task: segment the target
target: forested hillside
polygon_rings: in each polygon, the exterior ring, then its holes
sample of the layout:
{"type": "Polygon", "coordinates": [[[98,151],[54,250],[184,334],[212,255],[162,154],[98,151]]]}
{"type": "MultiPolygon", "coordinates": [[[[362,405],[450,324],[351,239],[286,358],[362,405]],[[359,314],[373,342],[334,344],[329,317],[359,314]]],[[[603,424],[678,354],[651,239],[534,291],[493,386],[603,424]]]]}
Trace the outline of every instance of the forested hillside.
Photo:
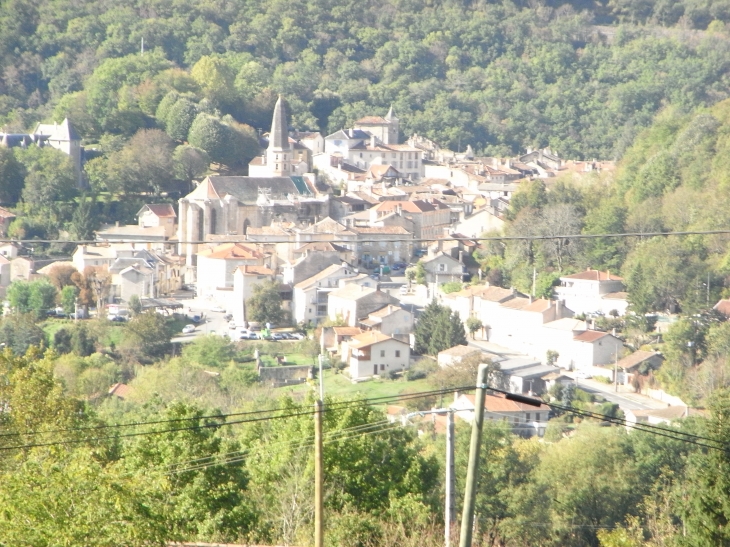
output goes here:
{"type": "Polygon", "coordinates": [[[530,146],[550,146],[565,157],[618,158],[658,110],[670,103],[683,112],[729,97],[730,42],[723,23],[730,21],[730,3],[723,1],[566,3],[550,2],[534,7],[533,3],[381,0],[321,2],[248,0],[99,2],[11,0],[4,3],[0,25],[0,115],[8,129],[26,129],[39,119],[70,117],[90,142],[106,133],[130,136],[142,127],[163,127],[174,140],[187,135],[156,116],[158,104],[171,90],[184,95],[203,112],[225,115],[254,128],[266,128],[277,93],[288,96],[296,128],[332,131],[365,114],[384,113],[393,102],[404,133],[419,132],[455,149],[469,144],[488,153],[508,153],[530,146]]]}

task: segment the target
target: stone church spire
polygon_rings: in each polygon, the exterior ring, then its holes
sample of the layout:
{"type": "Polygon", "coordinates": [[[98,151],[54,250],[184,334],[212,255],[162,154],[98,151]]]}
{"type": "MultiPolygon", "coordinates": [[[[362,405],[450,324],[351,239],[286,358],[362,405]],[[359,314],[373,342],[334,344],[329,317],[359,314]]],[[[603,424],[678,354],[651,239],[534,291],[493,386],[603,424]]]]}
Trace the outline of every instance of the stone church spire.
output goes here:
{"type": "Polygon", "coordinates": [[[286,102],[280,94],[275,106],[273,116],[272,125],[269,138],[269,150],[275,149],[278,150],[289,150],[290,148],[288,137],[288,126],[287,121],[286,102]]]}
{"type": "Polygon", "coordinates": [[[270,176],[289,176],[291,173],[291,162],[292,158],[291,147],[289,143],[289,139],[286,108],[286,103],[283,97],[280,95],[275,106],[269,138],[269,144],[266,153],[266,164],[269,170],[270,176]]]}

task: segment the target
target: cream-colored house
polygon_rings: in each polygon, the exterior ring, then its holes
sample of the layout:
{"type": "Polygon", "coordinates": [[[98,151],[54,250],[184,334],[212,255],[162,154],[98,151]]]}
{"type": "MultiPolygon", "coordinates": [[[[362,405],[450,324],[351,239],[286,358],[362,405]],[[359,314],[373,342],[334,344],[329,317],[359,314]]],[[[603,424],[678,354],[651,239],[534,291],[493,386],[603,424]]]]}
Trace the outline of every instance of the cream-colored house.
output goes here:
{"type": "Polygon", "coordinates": [[[400,301],[376,288],[353,284],[348,284],[331,292],[328,297],[328,317],[334,321],[340,318],[345,321],[347,325],[354,327],[358,326],[360,320],[367,318],[369,314],[389,304],[397,305],[400,301]]]}
{"type": "Polygon", "coordinates": [[[228,297],[224,294],[219,294],[220,290],[229,291],[233,288],[233,277],[235,270],[241,266],[264,266],[265,255],[254,246],[240,243],[227,243],[197,253],[197,288],[199,297],[210,297],[224,300],[228,297]]]}
{"type": "MultiPolygon", "coordinates": [[[[504,422],[510,425],[514,433],[527,437],[537,435],[543,437],[549,419],[550,407],[543,404],[538,407],[506,399],[504,395],[495,395],[487,394],[485,398],[484,411],[485,420],[497,422],[504,422]]],[[[469,423],[474,421],[475,399],[474,394],[459,394],[449,408],[456,409],[455,416],[469,423]]]]}
{"type": "Polygon", "coordinates": [[[622,278],[611,273],[588,269],[588,270],[559,278],[562,284],[554,289],[557,298],[565,302],[566,306],[578,314],[599,312],[606,315],[614,311],[620,315],[624,315],[628,306],[627,295],[622,278]]]}
{"type": "Polygon", "coordinates": [[[353,337],[348,341],[343,343],[343,360],[349,364],[350,377],[355,380],[387,374],[393,371],[401,371],[408,368],[410,357],[410,345],[377,331],[370,331],[353,337]]]}
{"type": "Polygon", "coordinates": [[[294,285],[293,290],[293,318],[296,323],[318,323],[327,318],[328,298],[330,293],[340,288],[340,281],[357,276],[355,270],[347,263],[330,265],[315,275],[294,285]]]}
{"type": "Polygon", "coordinates": [[[414,323],[413,314],[407,310],[397,305],[390,304],[368,315],[367,319],[360,321],[360,325],[367,330],[375,330],[390,336],[408,334],[412,332],[414,323]]]}
{"type": "Polygon", "coordinates": [[[175,221],[177,216],[172,205],[168,204],[145,204],[137,214],[138,224],[140,228],[160,227],[164,228],[164,234],[167,239],[175,235],[176,229],[175,221]]]}
{"type": "Polygon", "coordinates": [[[233,319],[237,325],[244,326],[248,320],[246,312],[246,301],[253,296],[255,286],[267,281],[276,279],[276,272],[266,266],[254,265],[246,265],[237,267],[233,275],[233,283],[232,292],[230,292],[230,298],[225,301],[226,310],[233,315],[233,319]]]}

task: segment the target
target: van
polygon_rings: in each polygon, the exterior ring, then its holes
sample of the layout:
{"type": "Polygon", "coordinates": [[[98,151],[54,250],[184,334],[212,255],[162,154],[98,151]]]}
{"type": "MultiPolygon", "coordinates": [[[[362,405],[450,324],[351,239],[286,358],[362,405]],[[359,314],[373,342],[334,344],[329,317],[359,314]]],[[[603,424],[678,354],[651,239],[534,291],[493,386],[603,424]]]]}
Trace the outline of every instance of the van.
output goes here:
{"type": "Polygon", "coordinates": [[[399,289],[399,294],[403,296],[408,294],[409,290],[407,285],[402,285],[399,289]]]}

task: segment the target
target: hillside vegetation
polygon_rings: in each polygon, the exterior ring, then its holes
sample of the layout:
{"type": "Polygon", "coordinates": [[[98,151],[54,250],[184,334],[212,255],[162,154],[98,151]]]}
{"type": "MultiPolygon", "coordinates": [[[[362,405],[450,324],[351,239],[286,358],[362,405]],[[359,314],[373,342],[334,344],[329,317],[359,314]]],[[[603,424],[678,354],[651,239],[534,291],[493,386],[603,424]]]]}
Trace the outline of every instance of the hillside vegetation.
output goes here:
{"type": "Polygon", "coordinates": [[[421,133],[455,149],[471,145],[488,153],[514,152],[530,146],[550,146],[566,157],[618,158],[658,110],[670,103],[685,112],[730,96],[727,77],[730,47],[723,23],[730,20],[730,2],[674,2],[546,3],[534,8],[524,3],[382,0],[321,2],[248,0],[180,2],[141,0],[132,3],[17,0],[5,2],[0,27],[0,116],[9,128],[22,129],[39,119],[71,117],[87,139],[97,139],[106,133],[132,136],[139,128],[162,127],[176,140],[187,140],[187,131],[158,118],[157,105],[171,90],[183,95],[202,112],[226,116],[254,128],[267,128],[277,93],[288,96],[293,112],[293,125],[301,129],[337,130],[365,114],[384,114],[392,102],[401,120],[404,134],[421,133]],[[658,32],[661,28],[677,26],[678,31],[658,32]]]}

